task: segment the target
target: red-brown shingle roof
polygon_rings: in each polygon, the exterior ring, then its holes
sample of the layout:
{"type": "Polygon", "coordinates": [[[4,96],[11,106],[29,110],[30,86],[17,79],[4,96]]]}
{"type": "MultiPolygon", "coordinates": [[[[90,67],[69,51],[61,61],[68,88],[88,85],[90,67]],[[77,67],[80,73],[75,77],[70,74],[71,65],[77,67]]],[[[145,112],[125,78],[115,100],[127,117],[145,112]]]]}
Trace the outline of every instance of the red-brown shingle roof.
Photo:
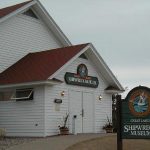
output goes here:
{"type": "Polygon", "coordinates": [[[30,53],[24,57],[16,63],[10,67],[0,74],[0,85],[11,84],[23,83],[27,82],[40,81],[46,80],[59,69],[84,48],[89,44],[80,44],[82,45],[78,45],[61,48],[45,51],[33,53],[30,53]]]}
{"type": "Polygon", "coordinates": [[[0,9],[0,18],[1,18],[9,14],[18,9],[22,7],[28,3],[32,1],[28,1],[26,2],[25,2],[11,6],[4,8],[0,9]]]}

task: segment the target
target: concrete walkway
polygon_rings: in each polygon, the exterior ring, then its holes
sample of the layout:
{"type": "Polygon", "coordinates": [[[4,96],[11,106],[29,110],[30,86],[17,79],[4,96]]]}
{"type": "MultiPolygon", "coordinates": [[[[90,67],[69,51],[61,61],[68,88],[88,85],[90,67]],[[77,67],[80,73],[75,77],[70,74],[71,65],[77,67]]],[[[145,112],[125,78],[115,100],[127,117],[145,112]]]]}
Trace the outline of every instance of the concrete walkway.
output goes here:
{"type": "Polygon", "coordinates": [[[8,149],[9,150],[64,150],[72,145],[73,145],[80,142],[88,140],[97,138],[110,135],[111,134],[80,134],[78,135],[70,135],[62,136],[48,137],[34,141],[19,145],[14,146],[8,149]]]}

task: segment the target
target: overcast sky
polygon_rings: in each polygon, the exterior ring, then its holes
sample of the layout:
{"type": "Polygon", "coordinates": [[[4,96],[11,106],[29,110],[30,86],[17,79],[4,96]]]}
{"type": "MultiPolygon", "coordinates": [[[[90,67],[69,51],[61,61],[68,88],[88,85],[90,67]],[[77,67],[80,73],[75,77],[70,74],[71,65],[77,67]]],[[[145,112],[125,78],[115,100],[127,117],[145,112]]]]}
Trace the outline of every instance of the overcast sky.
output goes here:
{"type": "MultiPolygon", "coordinates": [[[[141,85],[149,86],[150,82],[150,68],[149,70],[150,62],[150,0],[86,0],[39,0],[43,5],[65,34],[70,40],[73,44],[77,44],[91,42],[95,47],[110,68],[124,87],[128,87],[130,89],[136,86],[141,85]]],[[[4,7],[25,1],[26,0],[0,0],[0,8],[4,7]]]]}

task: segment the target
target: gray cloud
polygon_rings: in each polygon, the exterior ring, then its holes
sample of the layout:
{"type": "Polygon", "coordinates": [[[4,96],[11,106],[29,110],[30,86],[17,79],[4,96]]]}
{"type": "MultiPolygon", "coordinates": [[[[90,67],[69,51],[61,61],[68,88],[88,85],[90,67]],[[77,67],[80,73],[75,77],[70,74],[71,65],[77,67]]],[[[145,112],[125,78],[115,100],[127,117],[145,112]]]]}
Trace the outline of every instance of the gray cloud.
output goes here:
{"type": "MultiPolygon", "coordinates": [[[[149,78],[150,74],[149,70],[150,62],[150,50],[149,52],[150,46],[149,42],[150,36],[150,29],[149,31],[150,23],[150,1],[148,0],[141,1],[141,0],[82,0],[62,0],[64,1],[56,0],[41,0],[42,3],[53,18],[67,36],[71,40],[73,44],[88,42],[92,42],[96,48],[102,56],[106,62],[124,86],[132,87],[140,84],[149,86],[150,80],[149,78]]],[[[0,6],[16,3],[23,1],[24,0],[0,0],[0,6]]]]}

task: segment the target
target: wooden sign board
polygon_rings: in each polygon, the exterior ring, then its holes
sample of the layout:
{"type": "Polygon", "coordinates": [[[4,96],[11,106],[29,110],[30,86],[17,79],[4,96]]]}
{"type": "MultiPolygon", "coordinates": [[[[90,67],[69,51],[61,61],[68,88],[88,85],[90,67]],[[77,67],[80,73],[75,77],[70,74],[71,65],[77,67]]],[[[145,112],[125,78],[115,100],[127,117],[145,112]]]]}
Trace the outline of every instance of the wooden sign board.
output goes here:
{"type": "Polygon", "coordinates": [[[65,75],[65,80],[67,84],[75,85],[88,87],[97,88],[99,84],[98,78],[96,77],[86,76],[88,77],[82,78],[77,74],[67,72],[65,75]]]}
{"type": "Polygon", "coordinates": [[[96,77],[88,76],[88,70],[85,64],[81,64],[77,67],[77,71],[76,75],[75,73],[66,72],[65,76],[65,80],[67,84],[82,86],[94,88],[97,88],[99,84],[98,78],[96,77]]]}
{"type": "Polygon", "coordinates": [[[150,89],[146,87],[142,86],[140,86],[131,90],[124,101],[122,101],[122,114],[121,119],[122,119],[121,123],[122,129],[121,127],[122,137],[124,139],[150,139],[150,89]]]}

